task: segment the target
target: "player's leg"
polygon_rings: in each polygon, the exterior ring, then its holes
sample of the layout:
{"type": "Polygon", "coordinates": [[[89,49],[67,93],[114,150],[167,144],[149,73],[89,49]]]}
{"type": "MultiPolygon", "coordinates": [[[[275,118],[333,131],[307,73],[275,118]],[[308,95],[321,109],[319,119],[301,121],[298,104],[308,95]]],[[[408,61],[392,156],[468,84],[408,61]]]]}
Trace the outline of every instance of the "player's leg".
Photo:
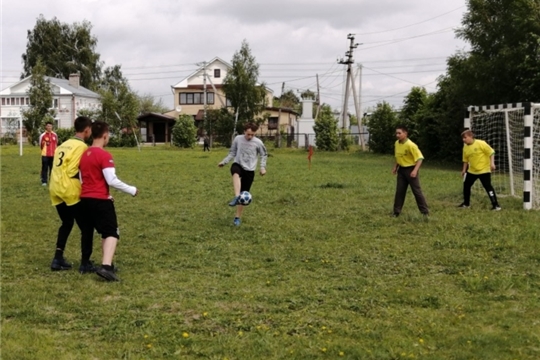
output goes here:
{"type": "Polygon", "coordinates": [[[492,205],[492,210],[500,210],[501,208],[498,202],[496,194],[494,189],[491,183],[491,173],[487,173],[479,175],[479,178],[489,198],[492,205]]]}
{"type": "Polygon", "coordinates": [[[42,185],[46,185],[48,181],[47,175],[48,173],[48,162],[47,157],[43,156],[41,158],[42,167],[41,165],[41,181],[42,185]]]}
{"type": "Polygon", "coordinates": [[[118,281],[119,279],[115,273],[113,265],[113,259],[119,238],[118,226],[116,214],[113,202],[110,200],[100,200],[98,206],[101,210],[96,220],[96,231],[102,235],[102,267],[96,270],[96,274],[108,281],[118,281]]]}
{"type": "MultiPolygon", "coordinates": [[[[241,177],[241,181],[240,192],[246,191],[250,192],[251,188],[254,178],[255,171],[248,171],[242,170],[241,177]]],[[[238,205],[236,210],[236,214],[235,218],[233,222],[235,226],[239,226],[241,222],[242,212],[243,214],[244,206],[242,205],[238,205]]]]}
{"type": "Polygon", "coordinates": [[[56,248],[54,258],[51,264],[51,270],[66,270],[71,269],[72,265],[64,259],[64,252],[68,238],[72,229],[74,222],[74,217],[72,209],[63,202],[62,204],[56,205],[56,209],[60,218],[61,222],[61,226],[59,228],[57,237],[56,248]]]}
{"type": "Polygon", "coordinates": [[[47,178],[49,181],[51,174],[53,165],[54,157],[47,157],[48,176],[47,178]]]}
{"type": "Polygon", "coordinates": [[[82,274],[95,272],[96,269],[93,263],[90,259],[93,251],[94,216],[95,212],[92,211],[92,199],[87,199],[83,198],[78,205],[77,211],[75,214],[75,220],[81,232],[81,263],[78,271],[82,274]]]}
{"type": "Polygon", "coordinates": [[[233,187],[234,192],[235,196],[229,203],[229,206],[235,206],[238,204],[238,200],[241,190],[241,177],[243,169],[242,168],[239,164],[235,163],[231,166],[231,171],[233,187]]]}
{"type": "Polygon", "coordinates": [[[410,176],[410,173],[408,173],[408,180],[410,185],[417,204],[417,206],[420,212],[425,215],[429,215],[429,209],[426,201],[420,186],[419,174],[415,177],[414,178],[410,176]]]}
{"type": "Polygon", "coordinates": [[[408,186],[409,184],[405,172],[408,170],[400,167],[397,172],[397,177],[395,197],[394,201],[393,210],[393,216],[397,217],[401,213],[404,203],[408,186]]]}
{"type": "Polygon", "coordinates": [[[468,172],[465,174],[465,178],[463,182],[463,203],[458,207],[467,208],[470,206],[471,189],[478,177],[477,175],[468,172]]]}

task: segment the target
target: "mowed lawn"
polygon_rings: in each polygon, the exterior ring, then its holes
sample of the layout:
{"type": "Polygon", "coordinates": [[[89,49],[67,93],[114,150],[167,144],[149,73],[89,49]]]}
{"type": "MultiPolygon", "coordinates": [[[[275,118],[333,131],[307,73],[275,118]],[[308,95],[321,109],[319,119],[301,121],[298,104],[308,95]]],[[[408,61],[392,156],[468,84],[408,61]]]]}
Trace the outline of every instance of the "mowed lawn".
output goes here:
{"type": "MultiPolygon", "coordinates": [[[[306,151],[271,148],[266,177],[257,175],[252,190],[253,202],[245,211],[241,228],[232,226],[234,211],[226,205],[233,195],[228,166],[220,170],[216,165],[227,153],[226,148],[204,153],[201,148],[188,151],[165,147],[145,147],[141,149],[112,149],[119,178],[138,187],[141,194],[135,198],[113,190],[121,234],[115,260],[122,282],[105,283],[94,274],[80,275],[77,270],[80,256],[79,231],[75,226],[67,245],[66,258],[75,264],[72,271],[52,272],[49,267],[54,251],[59,219],[39,178],[40,158],[37,148],[26,147],[21,158],[16,146],[1,147],[1,359],[409,359],[540,359],[540,211],[523,211],[520,199],[501,198],[501,212],[491,212],[488,199],[481,187],[474,190],[471,210],[456,209],[461,200],[460,165],[445,168],[426,162],[421,171],[421,183],[432,213],[429,219],[422,218],[409,192],[402,217],[391,218],[395,179],[391,174],[392,158],[352,151],[348,153],[314,153],[312,170],[308,169],[306,151]]],[[[96,234],[93,260],[101,262],[100,240],[96,234]]]]}

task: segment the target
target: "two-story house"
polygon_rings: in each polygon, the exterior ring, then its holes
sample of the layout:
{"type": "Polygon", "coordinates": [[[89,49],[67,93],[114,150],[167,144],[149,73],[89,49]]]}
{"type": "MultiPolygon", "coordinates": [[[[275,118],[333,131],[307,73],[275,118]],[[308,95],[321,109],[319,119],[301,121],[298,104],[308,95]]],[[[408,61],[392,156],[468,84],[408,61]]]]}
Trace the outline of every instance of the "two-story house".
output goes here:
{"type": "MultiPolygon", "coordinates": [[[[55,128],[71,128],[77,115],[78,111],[83,109],[96,110],[101,109],[100,95],[81,86],[79,74],[71,74],[68,80],[50,77],[45,77],[50,83],[53,96],[53,100],[50,107],[55,110],[55,128]]],[[[31,75],[0,92],[0,137],[4,136],[15,128],[19,128],[17,124],[21,116],[21,111],[30,105],[28,91],[31,86],[31,75]]]]}
{"type": "MultiPolygon", "coordinates": [[[[158,142],[170,140],[171,129],[179,115],[184,114],[193,116],[196,125],[201,129],[204,118],[205,110],[216,109],[231,106],[223,91],[223,81],[232,66],[218,57],[216,57],[171,87],[174,95],[173,109],[163,114],[146,114],[138,117],[143,134],[146,134],[146,141],[153,139],[158,142]]],[[[293,134],[299,114],[288,108],[278,108],[272,106],[273,98],[273,91],[267,87],[264,112],[268,117],[268,121],[261,125],[258,132],[258,136],[273,135],[279,132],[293,134]]]]}

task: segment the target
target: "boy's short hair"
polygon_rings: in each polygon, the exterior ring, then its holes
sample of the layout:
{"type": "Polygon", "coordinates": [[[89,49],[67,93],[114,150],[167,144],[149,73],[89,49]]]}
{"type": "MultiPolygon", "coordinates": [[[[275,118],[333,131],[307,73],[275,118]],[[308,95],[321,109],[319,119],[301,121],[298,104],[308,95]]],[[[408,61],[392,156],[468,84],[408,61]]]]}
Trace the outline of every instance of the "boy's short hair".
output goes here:
{"type": "Polygon", "coordinates": [[[397,131],[398,129],[403,131],[407,133],[409,132],[407,127],[404,125],[397,125],[396,128],[397,131]]]}
{"type": "Polygon", "coordinates": [[[109,126],[106,122],[100,121],[95,121],[92,125],[92,137],[93,139],[97,139],[103,137],[104,134],[109,131],[109,126]]]}
{"type": "Polygon", "coordinates": [[[257,124],[250,122],[249,122],[244,125],[244,131],[248,131],[246,130],[250,129],[254,132],[256,132],[258,129],[259,128],[257,124]]]}
{"type": "Polygon", "coordinates": [[[47,125],[52,125],[54,124],[50,121],[48,121],[44,124],[47,125]]]}
{"type": "Polygon", "coordinates": [[[474,138],[474,133],[469,129],[465,129],[461,134],[461,136],[462,138],[466,136],[470,136],[470,137],[474,138]]]}
{"type": "Polygon", "coordinates": [[[87,128],[91,126],[92,126],[92,120],[89,118],[84,116],[80,116],[76,118],[74,124],[75,131],[78,133],[82,132],[87,128]]]}

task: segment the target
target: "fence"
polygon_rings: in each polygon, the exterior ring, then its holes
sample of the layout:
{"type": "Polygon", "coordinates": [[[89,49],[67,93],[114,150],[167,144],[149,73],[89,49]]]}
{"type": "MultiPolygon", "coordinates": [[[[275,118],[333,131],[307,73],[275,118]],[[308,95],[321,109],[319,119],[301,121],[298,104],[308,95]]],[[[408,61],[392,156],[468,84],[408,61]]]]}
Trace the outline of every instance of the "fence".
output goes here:
{"type": "MultiPolygon", "coordinates": [[[[316,147],[315,134],[299,133],[289,134],[281,135],[283,134],[269,135],[257,135],[263,142],[268,143],[273,143],[275,148],[289,147],[294,148],[308,148],[310,144],[316,147]]],[[[361,145],[360,140],[363,135],[364,140],[364,144],[367,146],[369,138],[369,133],[365,132],[366,133],[351,133],[344,135],[348,140],[350,144],[355,145],[361,145]]]]}

